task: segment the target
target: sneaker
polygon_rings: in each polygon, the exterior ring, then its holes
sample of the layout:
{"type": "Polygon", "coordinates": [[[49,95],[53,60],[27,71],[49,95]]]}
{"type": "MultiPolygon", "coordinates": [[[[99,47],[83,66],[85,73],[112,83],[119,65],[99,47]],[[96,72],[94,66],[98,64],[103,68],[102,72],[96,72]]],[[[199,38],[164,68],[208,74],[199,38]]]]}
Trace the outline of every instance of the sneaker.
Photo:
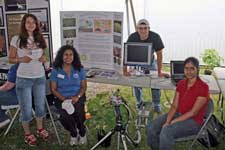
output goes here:
{"type": "Polygon", "coordinates": [[[76,145],[78,145],[78,137],[73,137],[71,136],[70,140],[70,144],[71,146],[76,145]]]}
{"type": "Polygon", "coordinates": [[[83,145],[87,143],[87,140],[86,135],[82,136],[84,137],[80,136],[79,144],[82,145],[83,145]]]}
{"type": "Polygon", "coordinates": [[[0,122],[0,128],[4,127],[5,126],[10,123],[10,119],[6,119],[0,122]]]}

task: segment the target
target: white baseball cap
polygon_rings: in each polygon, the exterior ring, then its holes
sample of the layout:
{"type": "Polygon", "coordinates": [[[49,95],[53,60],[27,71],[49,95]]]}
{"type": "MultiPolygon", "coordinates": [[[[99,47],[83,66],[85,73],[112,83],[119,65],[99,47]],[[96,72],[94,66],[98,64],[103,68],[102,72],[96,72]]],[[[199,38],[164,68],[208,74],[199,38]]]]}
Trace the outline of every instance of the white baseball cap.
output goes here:
{"type": "Polygon", "coordinates": [[[145,19],[142,19],[138,21],[137,26],[144,24],[148,26],[149,26],[149,22],[145,19]]]}

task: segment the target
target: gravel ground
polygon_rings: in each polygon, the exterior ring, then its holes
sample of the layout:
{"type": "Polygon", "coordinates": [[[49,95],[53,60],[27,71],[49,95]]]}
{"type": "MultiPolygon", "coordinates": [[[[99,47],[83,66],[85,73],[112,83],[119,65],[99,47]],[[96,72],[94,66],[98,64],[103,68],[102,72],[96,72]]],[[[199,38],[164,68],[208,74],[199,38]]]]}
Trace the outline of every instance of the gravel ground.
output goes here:
{"type": "Polygon", "coordinates": [[[104,92],[108,92],[113,91],[119,87],[121,87],[117,85],[105,84],[90,82],[88,82],[87,89],[87,93],[86,91],[87,97],[87,99],[95,97],[97,93],[98,94],[104,92]]]}

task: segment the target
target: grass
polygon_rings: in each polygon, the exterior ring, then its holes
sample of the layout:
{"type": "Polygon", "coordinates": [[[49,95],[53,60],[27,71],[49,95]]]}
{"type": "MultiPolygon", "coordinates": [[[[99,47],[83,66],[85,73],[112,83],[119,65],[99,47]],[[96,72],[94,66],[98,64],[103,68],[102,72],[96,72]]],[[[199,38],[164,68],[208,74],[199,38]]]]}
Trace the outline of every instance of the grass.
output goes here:
{"type": "MultiPolygon", "coordinates": [[[[115,127],[115,121],[114,108],[109,102],[108,97],[112,92],[99,92],[98,88],[104,88],[102,84],[96,84],[95,89],[95,93],[89,94],[87,103],[88,110],[91,114],[92,118],[86,121],[86,125],[88,128],[88,144],[84,146],[72,146],[68,145],[70,136],[66,130],[65,131],[58,121],[56,121],[57,128],[59,132],[63,145],[60,146],[57,141],[50,119],[45,119],[45,125],[50,132],[51,138],[46,142],[38,139],[38,145],[33,147],[28,146],[24,143],[23,134],[23,130],[20,123],[19,124],[18,118],[15,122],[8,135],[4,139],[3,134],[6,128],[0,129],[1,134],[0,139],[0,150],[41,150],[39,149],[48,150],[88,150],[97,143],[97,129],[103,129],[107,132],[115,127]]],[[[105,90],[107,91],[114,90],[118,88],[120,89],[122,95],[127,102],[129,107],[131,108],[132,116],[131,122],[129,126],[129,135],[134,138],[135,129],[134,125],[137,114],[135,109],[136,103],[130,87],[116,86],[112,86],[105,90]]],[[[171,101],[175,91],[166,90],[161,92],[161,102],[164,113],[168,111],[168,100],[171,101]]],[[[145,128],[141,128],[141,133],[142,139],[140,143],[136,148],[131,143],[127,142],[128,149],[143,150],[148,150],[150,149],[147,145],[145,128]]],[[[96,150],[116,150],[117,140],[116,134],[112,136],[111,145],[108,149],[100,146],[96,150]]],[[[179,150],[187,149],[190,143],[191,142],[183,142],[181,143],[175,144],[174,149],[179,150]]],[[[217,106],[218,95],[212,95],[214,100],[215,108],[215,113],[218,118],[220,118],[220,113],[218,105],[217,106]]],[[[150,101],[151,94],[149,88],[143,88],[144,96],[144,100],[150,101]]],[[[225,141],[214,149],[221,150],[225,150],[225,141]]],[[[126,114],[123,107],[121,107],[123,123],[126,119],[126,114]]],[[[35,120],[31,123],[32,131],[35,131],[35,120]]],[[[153,118],[158,117],[158,114],[154,113],[152,114],[153,118]]],[[[203,149],[199,146],[196,146],[195,149],[199,150],[203,149]]]]}

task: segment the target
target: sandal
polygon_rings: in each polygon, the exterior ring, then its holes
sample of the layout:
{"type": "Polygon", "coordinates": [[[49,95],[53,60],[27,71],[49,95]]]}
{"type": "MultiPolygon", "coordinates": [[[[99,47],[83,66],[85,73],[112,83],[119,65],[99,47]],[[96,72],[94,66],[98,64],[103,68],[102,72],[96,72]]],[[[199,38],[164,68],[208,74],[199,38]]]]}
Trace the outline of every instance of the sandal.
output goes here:
{"type": "Polygon", "coordinates": [[[35,146],[37,144],[37,140],[35,136],[33,134],[32,134],[25,135],[25,139],[24,137],[25,143],[26,143],[31,146],[35,146]]]}
{"type": "Polygon", "coordinates": [[[43,140],[47,140],[49,136],[48,130],[47,132],[44,128],[41,129],[37,129],[37,136],[42,138],[43,140]]]}

